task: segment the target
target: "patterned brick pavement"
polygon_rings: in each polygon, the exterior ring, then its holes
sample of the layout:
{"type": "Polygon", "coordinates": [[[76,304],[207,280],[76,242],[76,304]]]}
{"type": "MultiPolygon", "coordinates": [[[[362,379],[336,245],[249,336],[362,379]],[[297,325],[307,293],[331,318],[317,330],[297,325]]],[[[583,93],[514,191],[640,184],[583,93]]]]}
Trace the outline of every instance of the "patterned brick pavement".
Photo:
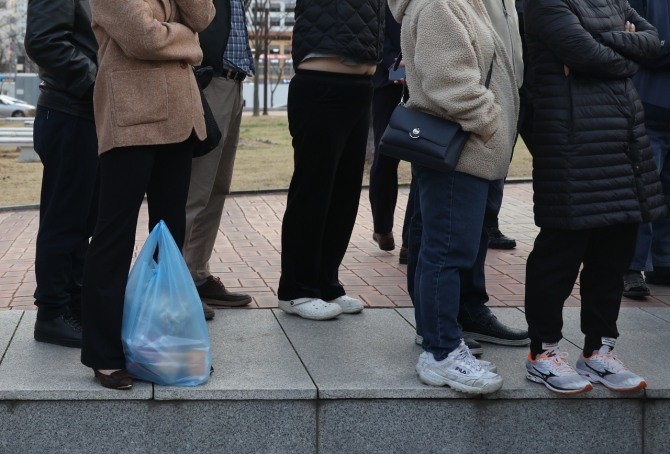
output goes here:
{"type": "MultiPolygon", "coordinates": [[[[280,272],[280,228],[286,197],[286,193],[262,193],[247,195],[235,195],[228,198],[211,263],[212,272],[221,278],[225,285],[232,290],[250,293],[254,299],[252,306],[262,308],[277,307],[276,290],[280,272]]],[[[367,189],[362,193],[358,219],[339,275],[349,295],[360,297],[370,307],[411,307],[405,284],[405,266],[398,264],[397,251],[385,252],[378,249],[372,239],[372,223],[367,189]]],[[[506,188],[500,219],[502,232],[517,240],[517,248],[509,251],[489,250],[487,261],[487,284],[491,306],[523,306],[525,263],[537,230],[532,219],[532,189],[530,183],[509,183],[506,188]]],[[[32,296],[35,288],[34,268],[33,264],[35,238],[38,222],[38,210],[0,211],[0,310],[34,309],[32,296]]],[[[651,286],[653,296],[644,300],[624,300],[623,306],[649,307],[670,305],[670,287],[651,286]]],[[[396,240],[400,241],[401,226],[408,193],[408,188],[401,188],[396,213],[396,240]]],[[[138,226],[136,252],[146,239],[147,212],[144,208],[138,226]]],[[[565,305],[579,306],[579,293],[577,287],[565,305]]]]}

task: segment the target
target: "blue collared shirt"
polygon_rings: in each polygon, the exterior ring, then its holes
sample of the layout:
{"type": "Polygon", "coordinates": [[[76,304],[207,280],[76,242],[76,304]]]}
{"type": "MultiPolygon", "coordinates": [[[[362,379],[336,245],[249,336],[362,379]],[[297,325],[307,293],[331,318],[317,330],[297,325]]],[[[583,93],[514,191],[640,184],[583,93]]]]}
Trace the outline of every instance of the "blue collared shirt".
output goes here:
{"type": "Polygon", "coordinates": [[[223,67],[243,72],[250,76],[254,74],[255,70],[254,62],[249,43],[249,39],[246,24],[244,5],[243,0],[231,0],[231,29],[226,49],[223,56],[223,67]]]}

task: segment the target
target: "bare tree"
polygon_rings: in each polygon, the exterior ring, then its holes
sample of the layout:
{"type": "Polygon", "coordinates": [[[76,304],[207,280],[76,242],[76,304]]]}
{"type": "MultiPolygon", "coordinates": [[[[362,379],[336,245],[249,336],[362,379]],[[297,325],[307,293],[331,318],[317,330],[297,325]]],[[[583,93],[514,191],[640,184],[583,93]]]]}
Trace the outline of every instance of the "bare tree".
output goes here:
{"type": "MultiPolygon", "coordinates": [[[[284,35],[292,28],[285,25],[281,19],[289,15],[293,8],[294,2],[274,0],[250,0],[247,13],[248,21],[248,27],[257,74],[254,81],[253,116],[260,116],[260,71],[263,71],[264,93],[264,104],[263,114],[266,115],[268,106],[267,91],[271,86],[272,98],[277,87],[281,83],[284,72],[283,60],[276,68],[270,65],[269,57],[271,53],[269,48],[271,40],[285,39],[284,35]],[[274,19],[281,23],[277,25],[273,24],[274,19]]],[[[273,99],[270,104],[274,104],[273,99]]]]}

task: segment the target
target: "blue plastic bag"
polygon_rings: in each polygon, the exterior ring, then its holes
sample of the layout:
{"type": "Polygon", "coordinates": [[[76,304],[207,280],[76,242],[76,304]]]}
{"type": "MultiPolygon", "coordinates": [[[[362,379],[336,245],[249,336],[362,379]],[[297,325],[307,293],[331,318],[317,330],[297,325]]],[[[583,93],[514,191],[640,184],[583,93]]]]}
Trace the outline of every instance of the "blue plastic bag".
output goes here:
{"type": "Polygon", "coordinates": [[[182,255],[164,222],[161,220],[152,231],[139,254],[129,276],[125,294],[122,330],[122,339],[126,360],[126,369],[134,377],[161,385],[182,386],[194,386],[206,382],[210,375],[211,365],[211,349],[209,336],[199,296],[182,255]],[[153,257],[158,246],[157,262],[153,257]]]}

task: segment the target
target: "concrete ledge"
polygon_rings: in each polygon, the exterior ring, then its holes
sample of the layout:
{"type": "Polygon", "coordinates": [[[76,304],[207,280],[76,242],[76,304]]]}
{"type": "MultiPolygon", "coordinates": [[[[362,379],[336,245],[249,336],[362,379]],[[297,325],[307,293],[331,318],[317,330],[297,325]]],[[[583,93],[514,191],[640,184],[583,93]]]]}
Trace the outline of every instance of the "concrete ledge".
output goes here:
{"type": "MultiPolygon", "coordinates": [[[[93,379],[92,372],[79,363],[79,351],[35,342],[31,336],[36,312],[0,311],[0,418],[3,428],[0,438],[0,452],[78,452],[108,451],[172,453],[189,451],[306,453],[373,452],[589,452],[670,453],[670,382],[665,365],[670,361],[670,309],[623,309],[619,324],[622,335],[617,347],[628,366],[647,377],[650,387],[645,391],[622,395],[598,386],[590,393],[572,397],[556,395],[524,378],[523,363],[527,349],[486,345],[484,358],[495,362],[505,381],[502,391],[483,397],[470,397],[449,389],[424,386],[417,379],[413,368],[421,348],[415,345],[412,309],[367,309],[361,314],[326,322],[312,322],[274,310],[243,309],[218,311],[215,319],[208,324],[212,341],[215,373],[207,384],[193,388],[162,387],[140,382],[131,392],[105,390],[93,379]]],[[[581,346],[577,308],[566,308],[563,347],[575,361],[581,346]]],[[[524,327],[523,313],[519,309],[496,308],[495,313],[504,323],[524,327]]]]}

